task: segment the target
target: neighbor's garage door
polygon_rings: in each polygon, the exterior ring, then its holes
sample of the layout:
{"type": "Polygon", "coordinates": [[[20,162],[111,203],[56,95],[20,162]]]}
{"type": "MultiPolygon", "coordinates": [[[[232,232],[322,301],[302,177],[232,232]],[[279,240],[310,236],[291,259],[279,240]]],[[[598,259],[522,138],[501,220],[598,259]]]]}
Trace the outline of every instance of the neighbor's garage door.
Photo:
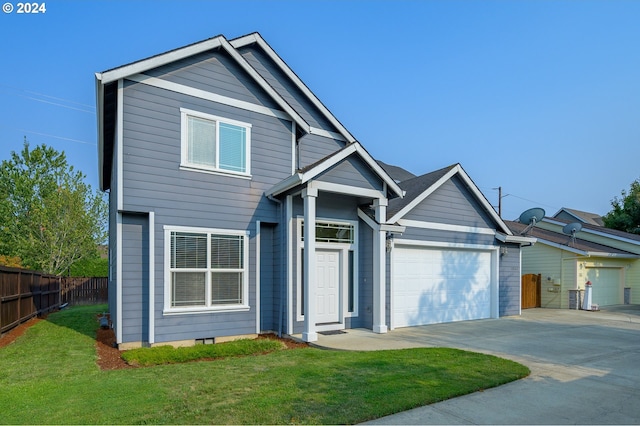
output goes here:
{"type": "Polygon", "coordinates": [[[614,305],[623,303],[623,297],[621,281],[621,268],[591,268],[587,267],[587,280],[592,282],[592,303],[601,306],[614,305]]]}
{"type": "Polygon", "coordinates": [[[447,249],[406,246],[396,246],[394,249],[392,277],[393,281],[393,327],[403,327],[466,320],[489,318],[491,314],[491,253],[486,251],[447,249]]]}

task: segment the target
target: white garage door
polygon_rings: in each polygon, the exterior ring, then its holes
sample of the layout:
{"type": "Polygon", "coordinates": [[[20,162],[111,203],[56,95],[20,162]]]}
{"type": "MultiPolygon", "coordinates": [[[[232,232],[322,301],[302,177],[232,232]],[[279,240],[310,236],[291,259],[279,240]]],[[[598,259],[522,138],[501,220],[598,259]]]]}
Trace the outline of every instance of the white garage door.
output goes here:
{"type": "Polygon", "coordinates": [[[393,282],[393,327],[401,327],[486,318],[491,317],[491,253],[487,251],[448,249],[401,246],[396,246],[393,250],[394,255],[392,276],[393,282]]]}
{"type": "Polygon", "coordinates": [[[601,306],[614,305],[623,303],[621,279],[621,272],[620,268],[587,268],[587,278],[592,284],[592,303],[601,306]]]}

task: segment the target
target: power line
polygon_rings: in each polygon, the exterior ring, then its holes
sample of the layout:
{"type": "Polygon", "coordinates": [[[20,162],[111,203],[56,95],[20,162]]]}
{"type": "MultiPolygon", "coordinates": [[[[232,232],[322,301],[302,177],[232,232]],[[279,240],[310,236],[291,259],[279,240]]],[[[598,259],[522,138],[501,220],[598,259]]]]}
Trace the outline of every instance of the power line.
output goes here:
{"type": "Polygon", "coordinates": [[[67,99],[49,95],[34,91],[16,88],[2,84],[0,84],[0,88],[8,89],[15,92],[22,92],[20,93],[11,93],[12,95],[39,102],[50,104],[56,106],[88,113],[95,114],[95,106],[93,106],[67,99]],[[54,102],[50,100],[61,101],[59,102],[54,102]],[[52,100],[42,99],[42,98],[47,98],[52,100]],[[70,104],[72,105],[65,105],[70,104]]]}
{"type": "Polygon", "coordinates": [[[94,142],[90,142],[71,138],[44,133],[25,129],[16,128],[0,125],[1,128],[9,129],[31,134],[48,137],[79,143],[95,146],[98,145],[94,142]]]}

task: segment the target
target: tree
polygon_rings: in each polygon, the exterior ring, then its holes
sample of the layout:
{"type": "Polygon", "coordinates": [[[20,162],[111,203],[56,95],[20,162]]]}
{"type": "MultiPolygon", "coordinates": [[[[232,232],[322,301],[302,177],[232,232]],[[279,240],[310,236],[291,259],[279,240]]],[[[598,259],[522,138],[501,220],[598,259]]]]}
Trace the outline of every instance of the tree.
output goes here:
{"type": "Polygon", "coordinates": [[[65,154],[43,144],[30,151],[26,138],[21,153],[12,152],[10,160],[4,160],[0,167],[0,255],[21,257],[23,266],[52,274],[64,274],[76,261],[95,254],[99,244],[106,240],[107,204],[102,194],[93,192],[90,185],[84,183],[85,175],[68,164],[65,154]]]}
{"type": "Polygon", "coordinates": [[[605,227],[619,230],[631,233],[640,234],[640,180],[636,180],[631,183],[629,192],[621,190],[621,197],[615,197],[611,202],[613,209],[603,217],[605,227]]]}

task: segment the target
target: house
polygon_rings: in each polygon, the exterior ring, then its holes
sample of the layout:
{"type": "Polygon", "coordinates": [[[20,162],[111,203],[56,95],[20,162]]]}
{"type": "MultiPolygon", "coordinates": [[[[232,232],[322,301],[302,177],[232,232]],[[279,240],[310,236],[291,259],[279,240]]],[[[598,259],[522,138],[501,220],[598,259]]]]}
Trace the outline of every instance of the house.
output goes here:
{"type": "Polygon", "coordinates": [[[585,223],[597,226],[605,226],[602,217],[598,214],[586,212],[574,209],[563,207],[557,212],[552,216],[553,218],[575,222],[585,223]]]}
{"type": "Polygon", "coordinates": [[[214,342],[271,331],[315,341],[319,333],[359,327],[383,333],[397,327],[520,314],[520,247],[536,240],[513,234],[459,164],[420,176],[375,160],[370,154],[257,33],[229,40],[222,35],[96,74],[100,187],[109,193],[110,250],[109,301],[112,324],[120,348],[171,343],[175,345],[214,342]]]}
{"type": "MultiPolygon", "coordinates": [[[[579,222],[573,217],[564,220],[557,214],[553,218],[546,217],[526,234],[537,239],[537,244],[522,249],[522,274],[541,274],[541,284],[539,306],[551,308],[575,308],[580,306],[579,295],[584,290],[586,281],[592,282],[592,302],[601,306],[614,305],[626,303],[640,304],[640,235],[626,233],[586,222],[579,222]],[[566,228],[573,223],[579,223],[578,230],[573,237],[566,228]]],[[[526,225],[515,222],[506,222],[515,234],[520,234],[526,225]]]]}

